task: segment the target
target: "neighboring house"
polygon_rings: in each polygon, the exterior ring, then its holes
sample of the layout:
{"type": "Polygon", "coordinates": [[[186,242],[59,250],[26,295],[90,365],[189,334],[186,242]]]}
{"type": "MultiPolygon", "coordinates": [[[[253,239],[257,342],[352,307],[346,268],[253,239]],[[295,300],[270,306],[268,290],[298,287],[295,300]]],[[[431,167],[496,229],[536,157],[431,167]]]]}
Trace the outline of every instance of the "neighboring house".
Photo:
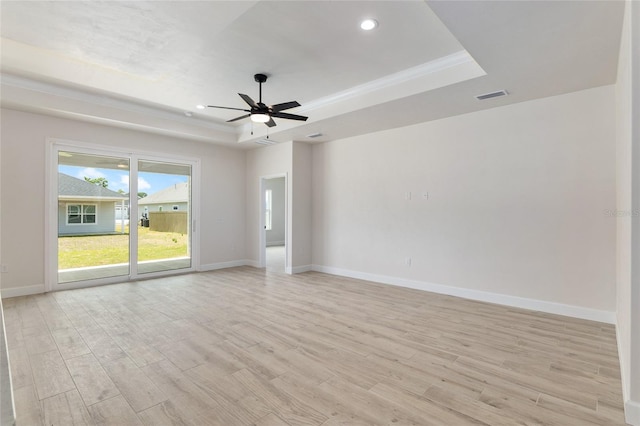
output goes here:
{"type": "Polygon", "coordinates": [[[58,177],[58,235],[80,235],[114,233],[116,222],[116,205],[124,206],[127,200],[127,196],[92,183],[59,172],[58,177]]]}
{"type": "Polygon", "coordinates": [[[129,193],[122,193],[121,195],[122,197],[126,197],[124,204],[120,203],[117,203],[115,207],[115,219],[118,220],[125,219],[123,220],[128,220],[129,218],[129,193]]]}
{"type": "Polygon", "coordinates": [[[188,211],[188,205],[190,197],[190,190],[188,181],[172,185],[138,200],[139,210],[141,216],[146,213],[155,212],[164,212],[179,211],[184,212],[188,211]]]}

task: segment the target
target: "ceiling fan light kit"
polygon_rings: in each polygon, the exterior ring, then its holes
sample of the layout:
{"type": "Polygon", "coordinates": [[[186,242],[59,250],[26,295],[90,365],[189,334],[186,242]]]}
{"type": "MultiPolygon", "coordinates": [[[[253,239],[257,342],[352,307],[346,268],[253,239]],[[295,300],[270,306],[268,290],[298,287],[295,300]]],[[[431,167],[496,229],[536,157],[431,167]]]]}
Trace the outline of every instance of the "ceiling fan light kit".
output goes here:
{"type": "Polygon", "coordinates": [[[267,114],[258,113],[255,113],[251,114],[251,121],[258,123],[265,123],[269,121],[271,117],[267,114]]]}
{"type": "Polygon", "coordinates": [[[269,127],[273,127],[277,125],[273,119],[273,117],[301,121],[306,121],[308,117],[299,115],[281,112],[301,105],[296,101],[292,101],[271,105],[267,105],[262,102],[262,84],[267,81],[267,74],[258,73],[254,75],[254,80],[259,83],[259,101],[256,103],[252,98],[247,95],[240,93],[237,94],[249,105],[250,109],[246,109],[230,107],[207,105],[207,107],[242,111],[249,113],[229,120],[226,122],[234,122],[246,118],[250,118],[252,122],[260,123],[264,123],[269,127]]]}

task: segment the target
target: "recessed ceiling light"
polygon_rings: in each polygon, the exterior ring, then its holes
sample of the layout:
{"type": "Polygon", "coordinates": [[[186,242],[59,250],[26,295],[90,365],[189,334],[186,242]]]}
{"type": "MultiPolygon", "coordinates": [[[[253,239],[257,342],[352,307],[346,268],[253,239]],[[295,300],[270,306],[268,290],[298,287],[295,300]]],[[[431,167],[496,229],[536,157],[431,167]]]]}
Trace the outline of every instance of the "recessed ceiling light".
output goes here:
{"type": "Polygon", "coordinates": [[[366,31],[372,30],[376,28],[378,26],[378,22],[374,19],[369,18],[364,20],[360,23],[360,28],[366,31]]]}
{"type": "Polygon", "coordinates": [[[199,104],[201,105],[197,105],[196,108],[199,109],[205,109],[206,107],[205,105],[199,104]]]}

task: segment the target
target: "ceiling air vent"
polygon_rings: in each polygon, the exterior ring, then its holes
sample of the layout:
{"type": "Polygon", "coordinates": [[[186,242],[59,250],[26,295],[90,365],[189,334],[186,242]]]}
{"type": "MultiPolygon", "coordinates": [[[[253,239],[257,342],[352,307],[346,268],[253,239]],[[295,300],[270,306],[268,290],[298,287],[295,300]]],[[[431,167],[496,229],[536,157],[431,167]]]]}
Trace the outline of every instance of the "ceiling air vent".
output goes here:
{"type": "Polygon", "coordinates": [[[257,144],[262,145],[273,145],[277,143],[276,141],[270,139],[264,138],[261,139],[254,142],[257,144]]]}
{"type": "Polygon", "coordinates": [[[484,100],[496,97],[499,97],[508,95],[508,92],[505,90],[501,90],[493,92],[475,96],[477,100],[484,100]]]}
{"type": "Polygon", "coordinates": [[[312,133],[305,136],[308,138],[316,138],[322,136],[322,133],[318,132],[314,132],[316,133],[312,133]]]}

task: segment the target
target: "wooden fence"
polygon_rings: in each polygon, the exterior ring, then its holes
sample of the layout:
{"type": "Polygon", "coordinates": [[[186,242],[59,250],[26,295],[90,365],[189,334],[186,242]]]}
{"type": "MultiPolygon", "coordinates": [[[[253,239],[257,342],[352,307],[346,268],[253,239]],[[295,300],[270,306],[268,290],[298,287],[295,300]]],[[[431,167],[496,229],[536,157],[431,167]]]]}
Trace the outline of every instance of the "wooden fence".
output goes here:
{"type": "Polygon", "coordinates": [[[187,233],[188,225],[188,216],[186,212],[169,211],[171,212],[149,212],[149,227],[151,231],[164,232],[171,232],[185,234],[187,233]]]}

